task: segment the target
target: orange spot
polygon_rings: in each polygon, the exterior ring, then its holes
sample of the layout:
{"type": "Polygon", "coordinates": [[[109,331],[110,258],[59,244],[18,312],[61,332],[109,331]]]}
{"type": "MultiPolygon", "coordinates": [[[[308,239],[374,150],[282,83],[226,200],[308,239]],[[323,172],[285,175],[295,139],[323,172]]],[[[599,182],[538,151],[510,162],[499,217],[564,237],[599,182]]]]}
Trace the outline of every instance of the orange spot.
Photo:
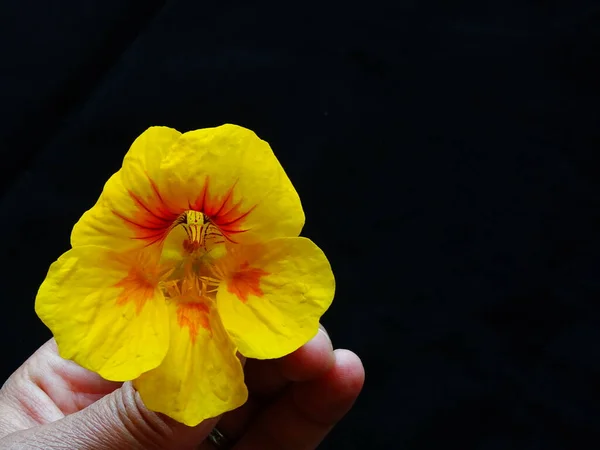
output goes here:
{"type": "Polygon", "coordinates": [[[234,191],[236,183],[232,185],[228,191],[221,196],[211,195],[209,191],[209,177],[206,176],[203,185],[195,199],[191,201],[186,198],[164,198],[154,181],[148,178],[152,193],[145,199],[132,191],[128,191],[136,207],[136,212],[130,216],[113,210],[114,214],[123,220],[135,233],[134,239],[146,241],[148,246],[164,240],[168,233],[176,224],[176,219],[184,212],[188,210],[203,212],[220,231],[227,240],[234,242],[231,236],[248,231],[243,226],[244,219],[254,210],[255,206],[245,209],[241,207],[242,199],[234,202],[234,191]],[[172,205],[184,205],[187,204],[188,208],[172,205]]]}
{"type": "Polygon", "coordinates": [[[233,274],[228,284],[228,291],[233,294],[237,295],[240,300],[245,303],[247,301],[250,294],[254,295],[261,298],[264,294],[260,287],[260,281],[261,277],[269,275],[269,273],[261,269],[249,267],[248,262],[244,262],[240,267],[238,271],[233,274]]]}
{"type": "Polygon", "coordinates": [[[124,305],[131,302],[135,303],[136,313],[139,315],[147,300],[153,297],[156,286],[155,284],[149,281],[142,271],[138,268],[131,268],[126,276],[114,286],[123,289],[117,299],[117,305],[124,305]]]}
{"type": "Polygon", "coordinates": [[[211,331],[208,315],[210,313],[207,305],[203,303],[195,302],[178,303],[177,312],[177,320],[180,327],[187,327],[189,331],[190,339],[193,345],[195,343],[198,335],[199,327],[203,328],[209,331],[211,331]]]}

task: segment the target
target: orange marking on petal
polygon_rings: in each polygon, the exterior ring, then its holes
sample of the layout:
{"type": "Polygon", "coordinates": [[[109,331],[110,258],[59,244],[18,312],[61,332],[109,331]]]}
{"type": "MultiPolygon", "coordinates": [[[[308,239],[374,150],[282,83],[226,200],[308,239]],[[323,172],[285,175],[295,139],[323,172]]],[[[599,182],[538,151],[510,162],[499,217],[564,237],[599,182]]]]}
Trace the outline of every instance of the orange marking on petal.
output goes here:
{"type": "MultiPolygon", "coordinates": [[[[113,210],[114,214],[120,218],[133,230],[135,235],[133,239],[146,241],[147,246],[164,240],[171,229],[178,224],[176,220],[185,210],[181,208],[174,209],[169,205],[181,200],[164,198],[155,182],[148,177],[148,181],[152,191],[152,195],[145,199],[131,191],[127,191],[136,206],[136,211],[130,216],[113,210]]],[[[243,227],[244,219],[255,209],[256,205],[243,210],[241,198],[234,202],[234,191],[238,181],[234,182],[221,198],[210,194],[209,182],[210,178],[206,176],[200,192],[194,201],[188,201],[189,210],[204,213],[213,225],[217,227],[225,239],[231,242],[236,243],[232,236],[249,230],[243,227]]]]}
{"type": "Polygon", "coordinates": [[[260,287],[260,281],[261,277],[269,275],[270,273],[258,268],[253,268],[249,266],[248,262],[244,262],[240,267],[238,271],[233,274],[228,284],[228,291],[237,296],[242,302],[246,303],[250,294],[254,295],[258,297],[263,297],[264,293],[260,287]]]}
{"type": "Polygon", "coordinates": [[[155,182],[148,177],[148,181],[152,190],[153,195],[145,199],[129,189],[128,194],[133,200],[137,210],[131,216],[127,216],[119,212],[113,210],[113,213],[123,220],[134,231],[135,235],[134,239],[145,240],[149,246],[164,239],[170,230],[177,218],[183,211],[175,211],[169,207],[167,203],[161,194],[155,182]]]}
{"type": "Polygon", "coordinates": [[[210,176],[206,176],[203,185],[201,192],[196,198],[193,203],[189,203],[190,209],[200,212],[205,212],[206,199],[208,195],[209,177],[210,176]]]}
{"type": "Polygon", "coordinates": [[[234,191],[237,184],[236,180],[222,197],[211,196],[209,186],[209,177],[207,176],[204,181],[202,190],[195,201],[190,204],[191,209],[202,212],[206,215],[213,224],[218,227],[227,240],[236,243],[229,235],[245,232],[249,230],[242,228],[243,220],[255,209],[256,205],[246,210],[241,209],[242,200],[234,201],[234,191]]]}
{"type": "Polygon", "coordinates": [[[140,314],[147,300],[153,297],[156,284],[151,282],[140,269],[136,267],[129,270],[128,275],[114,285],[116,286],[114,287],[123,288],[117,299],[117,305],[121,306],[131,302],[135,303],[136,314],[140,314]]]}
{"type": "Polygon", "coordinates": [[[211,212],[211,215],[215,217],[219,217],[223,211],[223,210],[228,202],[230,201],[233,194],[234,189],[237,184],[237,179],[232,186],[231,186],[221,202],[220,201],[221,204],[217,211],[211,212]]]}
{"type": "Polygon", "coordinates": [[[177,320],[180,327],[187,327],[189,332],[191,342],[193,345],[196,341],[199,330],[199,328],[203,328],[211,332],[211,329],[208,316],[210,312],[208,307],[206,304],[197,302],[186,302],[178,304],[177,309],[177,320]]]}
{"type": "MultiPolygon", "coordinates": [[[[156,212],[143,202],[140,197],[133,192],[129,190],[128,193],[133,198],[135,202],[140,208],[147,213],[145,219],[147,225],[147,229],[159,229],[165,226],[166,222],[168,225],[168,217],[166,218],[160,215],[161,213],[159,204],[153,205],[156,210],[156,212]],[[148,226],[152,224],[156,225],[154,227],[148,226]]],[[[159,194],[157,198],[159,201],[163,201],[159,194]]]]}

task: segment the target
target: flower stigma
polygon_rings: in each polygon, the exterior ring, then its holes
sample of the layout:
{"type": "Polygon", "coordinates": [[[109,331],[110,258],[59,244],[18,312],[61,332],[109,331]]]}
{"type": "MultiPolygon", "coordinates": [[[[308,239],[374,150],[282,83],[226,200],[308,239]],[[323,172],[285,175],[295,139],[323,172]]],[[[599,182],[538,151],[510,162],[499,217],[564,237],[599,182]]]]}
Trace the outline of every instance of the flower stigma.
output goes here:
{"type": "Polygon", "coordinates": [[[176,303],[179,326],[188,328],[192,342],[195,342],[200,327],[211,332],[208,316],[214,306],[217,289],[221,281],[220,277],[215,277],[213,268],[216,261],[226,253],[222,245],[225,241],[218,227],[213,224],[205,213],[193,210],[188,210],[181,214],[174,223],[172,228],[166,238],[161,259],[161,263],[165,275],[159,285],[167,301],[176,303]],[[177,257],[171,258],[167,254],[175,248],[177,257]]]}
{"type": "Polygon", "coordinates": [[[188,210],[181,214],[176,221],[174,225],[181,224],[187,235],[187,239],[183,241],[183,247],[186,252],[192,254],[200,250],[206,251],[209,243],[213,245],[224,242],[222,233],[218,229],[203,212],[192,210],[188,210]]]}

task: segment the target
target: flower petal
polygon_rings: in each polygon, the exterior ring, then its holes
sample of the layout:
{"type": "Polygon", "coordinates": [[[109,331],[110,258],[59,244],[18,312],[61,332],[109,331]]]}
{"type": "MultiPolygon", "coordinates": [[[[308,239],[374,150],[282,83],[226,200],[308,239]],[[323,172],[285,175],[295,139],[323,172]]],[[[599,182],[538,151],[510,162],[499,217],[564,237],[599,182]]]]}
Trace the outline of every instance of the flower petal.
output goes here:
{"type": "Polygon", "coordinates": [[[190,209],[204,212],[231,242],[244,243],[254,243],[277,237],[298,236],[304,223],[304,215],[298,195],[269,145],[250,130],[237,126],[228,124],[213,128],[203,129],[184,133],[174,145],[161,167],[170,187],[170,197],[182,197],[190,209]]]}
{"type": "Polygon", "coordinates": [[[79,221],[75,224],[71,233],[71,247],[77,247],[87,245],[101,246],[109,248],[119,248],[124,250],[142,246],[139,241],[134,239],[136,235],[134,229],[125,225],[124,220],[114,211],[134,211],[132,201],[122,183],[122,174],[120,170],[111,176],[106,183],[98,200],[94,206],[83,214],[79,221]]]}
{"type": "Polygon", "coordinates": [[[71,236],[71,246],[92,245],[118,246],[122,249],[140,247],[160,241],[180,212],[172,210],[159,191],[167,191],[163,184],[163,173],[160,168],[161,162],[182,134],[176,130],[165,127],[151,127],[136,139],[125,157],[122,168],[108,180],[96,205],[84,214],[74,227],[71,236]]]}
{"type": "Polygon", "coordinates": [[[228,332],[242,354],[247,357],[261,359],[277,358],[289,354],[310,340],[318,331],[319,319],[332,303],[335,287],[333,273],[325,255],[313,242],[305,238],[279,238],[260,244],[249,246],[231,246],[229,253],[214,269],[222,280],[217,293],[218,311],[228,332]]]}
{"type": "Polygon", "coordinates": [[[155,194],[149,181],[151,180],[161,186],[163,179],[163,173],[161,167],[163,160],[169,153],[174,145],[182,135],[179,131],[168,127],[155,126],[149,128],[136,139],[132,145],[124,158],[123,165],[123,169],[124,181],[128,189],[139,194],[149,197],[155,194]]]}
{"type": "Polygon", "coordinates": [[[155,270],[154,259],[145,254],[129,255],[118,255],[101,247],[83,246],[68,251],[52,264],[46,277],[37,294],[35,308],[38,315],[55,336],[61,356],[73,360],[82,366],[99,374],[106,379],[116,381],[130,380],[160,364],[168,348],[168,326],[164,297],[158,288],[146,281],[145,275],[147,270],[155,270]]]}
{"type": "Polygon", "coordinates": [[[242,366],[236,355],[236,350],[226,333],[216,311],[206,303],[171,301],[169,305],[170,328],[171,332],[169,351],[160,366],[140,376],[134,384],[146,406],[154,411],[163,413],[176,420],[189,426],[194,426],[208,418],[214,417],[241,406],[247,399],[247,390],[245,386],[242,366]]]}
{"type": "Polygon", "coordinates": [[[122,169],[107,182],[97,204],[81,218],[74,228],[71,238],[72,245],[107,245],[119,238],[119,248],[138,248],[162,243],[182,213],[189,210],[204,212],[229,242],[252,243],[272,238],[298,235],[304,223],[304,215],[298,195],[268,144],[257,137],[252,131],[232,124],[218,127],[193,131],[181,135],[175,130],[162,127],[150,128],[135,141],[125,158],[122,169]]]}

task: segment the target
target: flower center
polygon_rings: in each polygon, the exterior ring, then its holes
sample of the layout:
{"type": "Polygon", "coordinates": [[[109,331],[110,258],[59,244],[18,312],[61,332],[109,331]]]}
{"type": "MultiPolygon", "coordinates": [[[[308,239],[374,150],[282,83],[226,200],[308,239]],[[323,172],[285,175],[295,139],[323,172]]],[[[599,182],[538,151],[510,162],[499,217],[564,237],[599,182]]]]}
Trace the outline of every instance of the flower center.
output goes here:
{"type": "Polygon", "coordinates": [[[219,229],[210,219],[207,215],[199,211],[189,210],[182,213],[173,224],[163,250],[163,258],[166,253],[177,249],[175,258],[167,256],[165,262],[174,268],[163,280],[161,284],[163,292],[167,298],[175,299],[179,302],[207,301],[214,299],[214,294],[220,281],[213,274],[212,266],[222,253],[224,249],[219,245],[226,241],[219,229]],[[182,232],[177,226],[181,225],[182,232]]]}
{"type": "Polygon", "coordinates": [[[202,212],[192,210],[188,210],[181,214],[175,222],[175,225],[181,224],[187,235],[187,239],[183,240],[183,247],[186,252],[192,254],[198,251],[208,252],[209,247],[224,242],[223,236],[219,229],[210,220],[207,215],[202,212]]]}
{"type": "Polygon", "coordinates": [[[160,284],[163,293],[167,301],[174,302],[177,309],[177,321],[180,327],[188,329],[192,344],[196,341],[198,333],[203,329],[211,334],[210,313],[216,299],[216,293],[220,280],[214,276],[212,267],[214,263],[223,254],[224,248],[218,244],[224,243],[224,239],[218,227],[214,225],[206,214],[193,210],[188,210],[180,215],[171,228],[163,249],[163,261],[166,265],[170,265],[172,269],[160,284]]]}

